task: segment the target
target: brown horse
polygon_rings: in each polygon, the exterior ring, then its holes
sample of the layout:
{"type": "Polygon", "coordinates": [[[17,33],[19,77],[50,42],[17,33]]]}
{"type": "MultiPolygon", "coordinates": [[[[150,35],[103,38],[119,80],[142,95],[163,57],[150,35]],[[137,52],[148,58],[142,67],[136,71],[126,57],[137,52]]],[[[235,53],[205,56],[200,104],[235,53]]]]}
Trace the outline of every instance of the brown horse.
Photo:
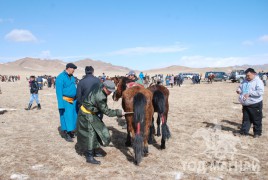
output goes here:
{"type": "Polygon", "coordinates": [[[114,76],[116,77],[111,77],[110,80],[111,80],[115,83],[116,87],[118,83],[119,83],[120,79],[124,78],[124,76],[114,76]]]}
{"type": "MultiPolygon", "coordinates": [[[[163,121],[162,122],[161,128],[162,130],[161,149],[165,149],[165,144],[166,140],[170,138],[170,133],[169,129],[167,125],[167,121],[169,108],[169,104],[168,100],[169,96],[169,91],[165,86],[161,85],[153,85],[147,88],[148,89],[153,93],[153,100],[154,112],[156,112],[158,113],[157,122],[157,136],[161,136],[160,129],[160,121],[163,121]]],[[[153,142],[153,135],[155,131],[154,122],[154,118],[153,118],[151,127],[150,128],[149,144],[152,144],[153,142]]]]}
{"type": "Polygon", "coordinates": [[[215,75],[214,74],[210,74],[209,76],[208,74],[208,83],[211,83],[212,84],[213,79],[214,81],[215,75]]]}
{"type": "Polygon", "coordinates": [[[118,82],[117,89],[113,95],[113,100],[118,101],[121,96],[122,98],[122,106],[125,112],[134,112],[134,114],[126,114],[125,116],[127,123],[127,135],[126,146],[130,146],[133,145],[135,156],[134,160],[137,165],[141,162],[143,156],[147,156],[148,152],[148,140],[149,132],[152,120],[153,112],[153,106],[152,102],[153,94],[147,89],[143,87],[139,86],[134,86],[127,89],[128,78],[124,77],[118,82]]]}

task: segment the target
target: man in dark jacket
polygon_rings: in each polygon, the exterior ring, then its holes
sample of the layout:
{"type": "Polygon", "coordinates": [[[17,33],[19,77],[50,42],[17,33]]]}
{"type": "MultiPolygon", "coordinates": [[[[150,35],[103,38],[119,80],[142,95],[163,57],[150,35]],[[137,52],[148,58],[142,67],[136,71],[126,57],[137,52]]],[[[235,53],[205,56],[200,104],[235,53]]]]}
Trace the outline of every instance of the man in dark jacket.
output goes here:
{"type": "Polygon", "coordinates": [[[39,89],[38,84],[35,80],[35,76],[31,76],[30,79],[30,94],[31,92],[30,101],[28,106],[29,107],[25,109],[28,110],[30,110],[33,102],[35,100],[38,106],[38,108],[36,109],[40,110],[41,108],[40,101],[39,103],[38,91],[39,89]]]}
{"type": "Polygon", "coordinates": [[[96,84],[100,84],[101,83],[99,79],[98,78],[94,76],[94,68],[91,66],[86,66],[85,71],[86,76],[81,80],[79,82],[77,86],[77,104],[78,108],[80,108],[82,104],[82,103],[88,94],[92,91],[92,86],[93,88],[96,84]]]}

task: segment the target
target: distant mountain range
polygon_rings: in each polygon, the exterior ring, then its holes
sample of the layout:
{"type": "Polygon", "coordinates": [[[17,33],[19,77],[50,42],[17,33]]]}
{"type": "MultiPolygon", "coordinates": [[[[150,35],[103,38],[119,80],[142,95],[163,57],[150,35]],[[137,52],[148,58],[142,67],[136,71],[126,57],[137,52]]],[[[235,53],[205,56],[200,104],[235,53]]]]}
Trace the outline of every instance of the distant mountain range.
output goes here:
{"type": "MultiPolygon", "coordinates": [[[[59,73],[64,70],[67,63],[63,61],[59,60],[42,60],[42,59],[26,57],[13,62],[4,63],[0,64],[0,74],[31,74],[29,73],[36,74],[50,74],[55,75],[59,73]]],[[[223,71],[228,73],[235,69],[248,69],[246,68],[251,67],[258,71],[268,71],[268,63],[263,65],[246,65],[238,66],[222,67],[192,68],[183,66],[179,66],[175,65],[167,67],[157,69],[153,69],[144,71],[144,73],[151,74],[151,75],[156,74],[177,74],[181,72],[191,72],[204,73],[208,71],[223,71]]],[[[102,61],[98,61],[90,59],[85,59],[74,62],[78,67],[76,71],[77,74],[82,75],[84,74],[84,70],[85,66],[93,66],[95,70],[95,75],[101,75],[104,71],[108,75],[112,76],[117,75],[124,75],[131,70],[129,68],[121,66],[117,66],[110,63],[107,63],[102,61]]],[[[135,71],[138,73],[140,71],[135,71]]]]}
{"type": "MultiPolygon", "coordinates": [[[[36,58],[32,58],[26,57],[27,58],[20,59],[16,61],[0,64],[0,74],[3,72],[7,73],[8,72],[12,73],[19,72],[24,74],[30,72],[38,74],[57,74],[64,70],[66,66],[67,62],[66,62],[59,60],[44,60],[36,58]]],[[[95,71],[95,74],[101,74],[104,72],[107,74],[112,74],[114,75],[119,74],[121,75],[126,73],[130,71],[130,69],[125,67],[121,66],[112,65],[112,64],[100,61],[96,61],[91,59],[83,59],[85,60],[80,60],[73,63],[78,67],[76,71],[77,74],[84,74],[84,70],[86,66],[90,66],[94,67],[95,71]]]]}

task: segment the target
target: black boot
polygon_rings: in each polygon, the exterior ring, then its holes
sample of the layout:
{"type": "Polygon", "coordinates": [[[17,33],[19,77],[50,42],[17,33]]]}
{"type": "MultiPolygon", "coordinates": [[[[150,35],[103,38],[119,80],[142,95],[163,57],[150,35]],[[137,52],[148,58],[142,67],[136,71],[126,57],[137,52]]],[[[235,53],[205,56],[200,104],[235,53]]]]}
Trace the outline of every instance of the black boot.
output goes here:
{"type": "Polygon", "coordinates": [[[25,110],[30,110],[32,105],[32,104],[29,103],[28,108],[25,108],[25,110]]]}
{"type": "Polygon", "coordinates": [[[74,132],[68,132],[68,133],[71,138],[75,138],[75,136],[74,132]]]}
{"type": "Polygon", "coordinates": [[[74,142],[69,133],[70,132],[64,131],[64,139],[68,142],[74,142]]]}
{"type": "Polygon", "coordinates": [[[94,150],[88,150],[87,153],[86,157],[86,161],[87,163],[96,164],[100,164],[100,161],[97,161],[94,157],[94,150]]]}
{"type": "Polygon", "coordinates": [[[94,157],[104,157],[104,155],[94,149],[93,152],[94,150],[94,157]]]}
{"type": "Polygon", "coordinates": [[[37,109],[40,110],[41,110],[41,105],[39,103],[37,109]]]}

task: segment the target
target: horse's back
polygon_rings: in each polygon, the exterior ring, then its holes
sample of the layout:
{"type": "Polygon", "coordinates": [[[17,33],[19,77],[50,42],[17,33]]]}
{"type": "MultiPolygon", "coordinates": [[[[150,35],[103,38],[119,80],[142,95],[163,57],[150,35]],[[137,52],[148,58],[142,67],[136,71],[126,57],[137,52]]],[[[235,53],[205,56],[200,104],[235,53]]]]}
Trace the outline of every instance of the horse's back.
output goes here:
{"type": "Polygon", "coordinates": [[[164,95],[168,97],[169,95],[169,91],[165,86],[161,85],[153,85],[147,88],[147,89],[151,91],[153,93],[157,90],[161,91],[164,95]]]}
{"type": "Polygon", "coordinates": [[[137,86],[133,86],[133,87],[126,89],[123,93],[123,98],[126,99],[131,99],[138,93],[142,93],[147,99],[149,98],[151,100],[153,96],[153,95],[151,91],[143,87],[137,86]]]}

